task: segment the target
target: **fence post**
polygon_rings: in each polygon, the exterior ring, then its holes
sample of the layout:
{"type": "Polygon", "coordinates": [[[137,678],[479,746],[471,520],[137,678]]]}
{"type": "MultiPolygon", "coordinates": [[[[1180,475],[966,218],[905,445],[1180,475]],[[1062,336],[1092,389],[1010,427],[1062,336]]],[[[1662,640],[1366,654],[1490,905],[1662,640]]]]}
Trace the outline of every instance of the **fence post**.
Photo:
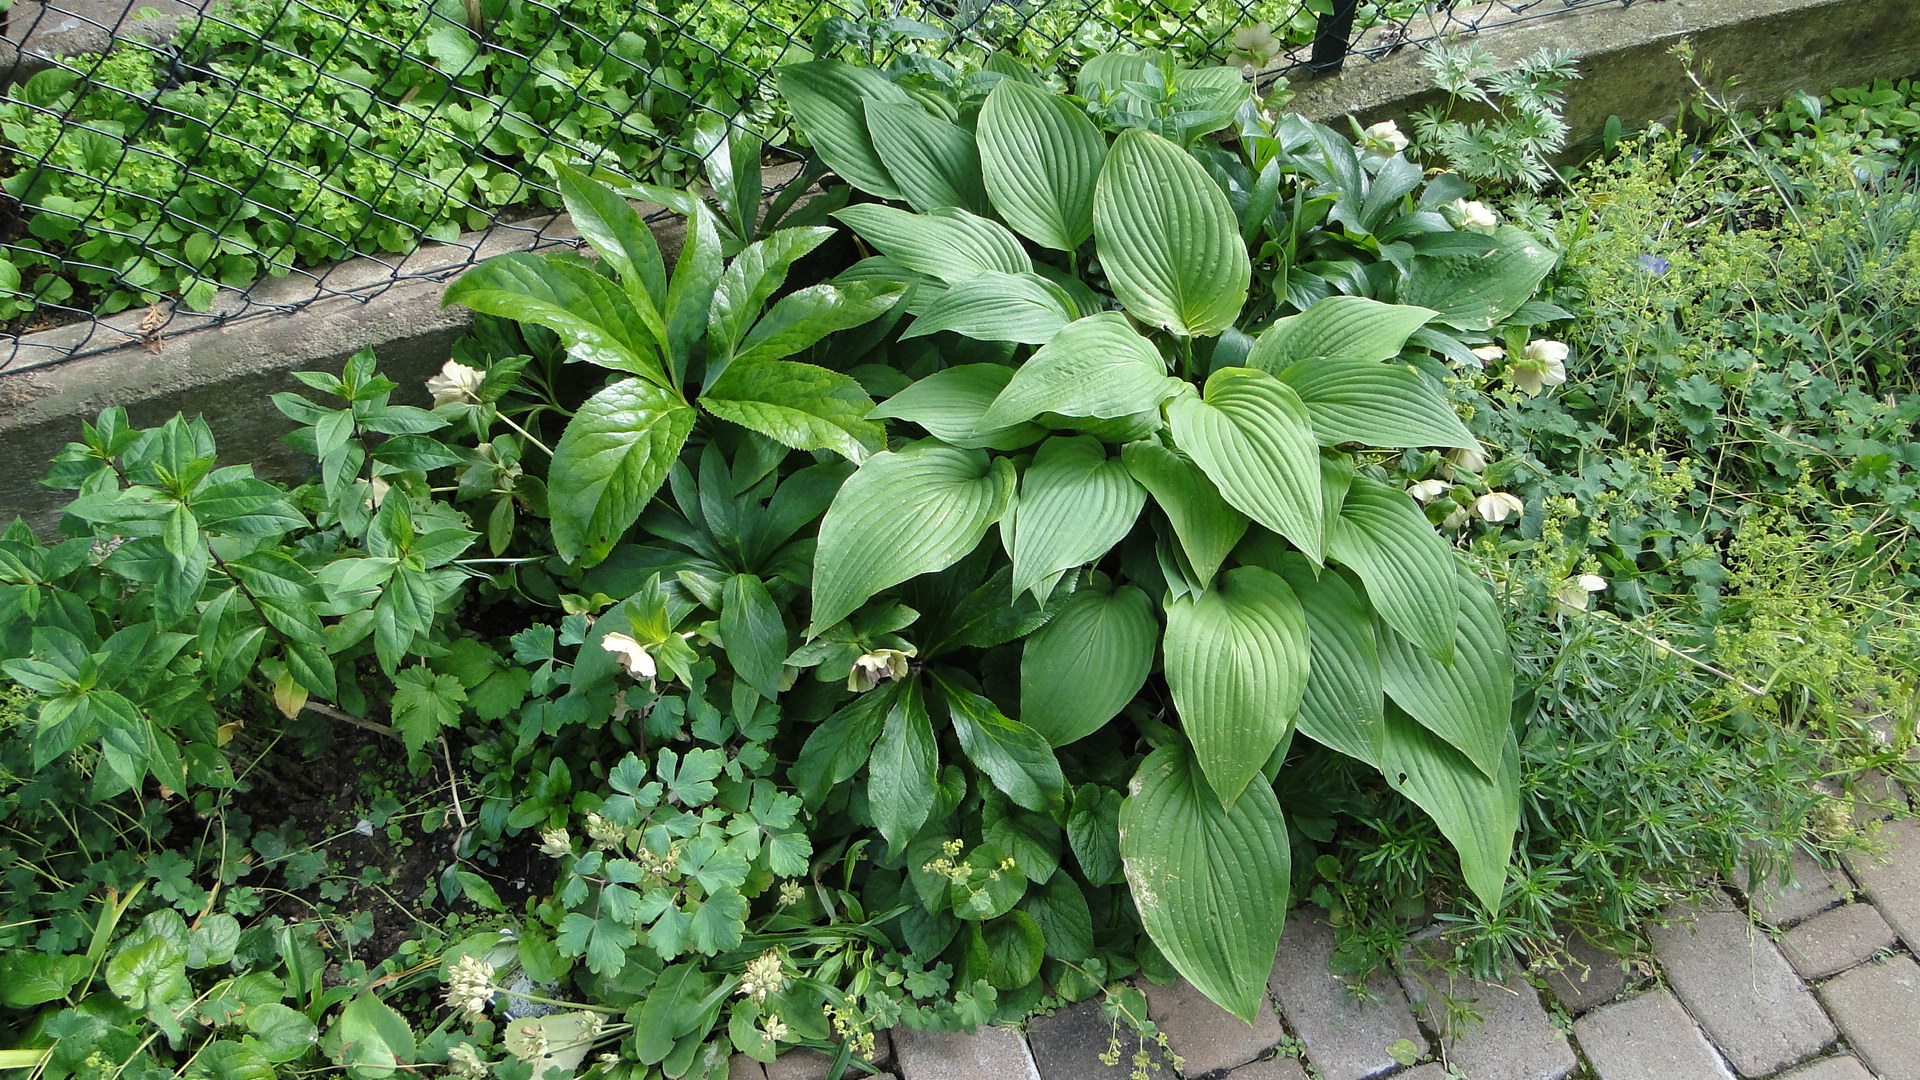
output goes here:
{"type": "Polygon", "coordinates": [[[1335,74],[1342,69],[1349,47],[1358,0],[1333,0],[1332,11],[1318,15],[1315,36],[1307,66],[1315,75],[1335,74]]]}

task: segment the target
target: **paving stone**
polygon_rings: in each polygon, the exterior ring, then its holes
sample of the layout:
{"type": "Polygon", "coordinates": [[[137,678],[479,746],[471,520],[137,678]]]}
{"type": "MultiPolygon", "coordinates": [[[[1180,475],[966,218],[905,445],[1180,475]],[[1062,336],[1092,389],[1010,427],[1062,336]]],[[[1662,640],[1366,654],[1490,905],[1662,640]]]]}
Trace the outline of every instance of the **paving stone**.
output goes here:
{"type": "Polygon", "coordinates": [[[1780,950],[1802,977],[1811,980],[1823,979],[1863,963],[1881,950],[1892,948],[1896,943],[1896,934],[1871,904],[1854,903],[1829,911],[1797,926],[1780,939],[1780,950]]]}
{"type": "Polygon", "coordinates": [[[1565,934],[1560,944],[1566,955],[1557,958],[1563,967],[1545,974],[1544,980],[1548,990],[1562,1007],[1575,1016],[1614,999],[1626,988],[1627,974],[1621,958],[1591,942],[1577,931],[1565,934]]]}
{"type": "Polygon", "coordinates": [[[1901,955],[1856,968],[1822,985],[1818,992],[1846,1036],[1851,1047],[1873,1072],[1885,1080],[1920,1080],[1920,968],[1911,957],[1901,955]]]}
{"type": "Polygon", "coordinates": [[[1268,983],[1292,1031],[1305,1043],[1307,1058],[1326,1080],[1359,1080],[1392,1070],[1397,1064],[1386,1048],[1405,1038],[1425,1053],[1429,1046],[1390,971],[1381,969],[1364,983],[1365,997],[1348,992],[1348,981],[1328,970],[1336,936],[1317,909],[1302,909],[1288,920],[1268,983]]]}
{"type": "Polygon", "coordinates": [[[901,1028],[894,1031],[894,1049],[899,1075],[905,1080],[1039,1080],[1034,1060],[1024,1039],[1013,1029],[1002,1027],[984,1027],[971,1034],[952,1032],[930,1032],[901,1028]]]}
{"type": "MultiPolygon", "coordinates": [[[[1116,1030],[1114,1022],[1102,1013],[1100,1000],[1095,998],[1033,1021],[1028,1025],[1027,1040],[1041,1080],[1127,1080],[1132,1071],[1131,1059],[1139,1041],[1132,1028],[1122,1025],[1116,1030]],[[1121,1040],[1122,1060],[1111,1067],[1099,1061],[1116,1036],[1121,1040]]],[[[1157,1076],[1169,1076],[1173,1074],[1156,1046],[1148,1042],[1147,1049],[1155,1060],[1157,1076]]]]}
{"type": "Polygon", "coordinates": [[[1920,951],[1920,820],[1906,819],[1887,823],[1880,835],[1889,847],[1887,860],[1850,853],[1844,857],[1847,867],[1868,897],[1911,950],[1920,951]]]}
{"type": "Polygon", "coordinates": [[[766,1075],[763,1064],[743,1054],[737,1053],[729,1057],[727,1080],[765,1080],[766,1075]]]}
{"type": "Polygon", "coordinates": [[[1781,1076],[1776,1080],[1874,1080],[1866,1068],[1855,1057],[1848,1056],[1823,1059],[1781,1076]]]}
{"type": "Polygon", "coordinates": [[[1671,992],[1665,989],[1655,990],[1596,1009],[1574,1023],[1574,1038],[1601,1080],[1732,1080],[1732,1073],[1671,992]]]}
{"type": "Polygon", "coordinates": [[[1574,1069],[1577,1061],[1566,1037],[1554,1027],[1532,986],[1515,973],[1500,984],[1478,981],[1449,973],[1414,956],[1402,964],[1402,984],[1428,1026],[1440,1031],[1445,1060],[1475,1080],[1559,1080],[1574,1069]],[[1478,1024],[1467,1023],[1450,1032],[1441,1030],[1448,1022],[1448,1008],[1441,995],[1470,1007],[1478,1017],[1478,1024]]]}
{"type": "MultiPolygon", "coordinates": [[[[801,1047],[788,1050],[780,1054],[774,1062],[764,1067],[767,1080],[824,1080],[830,1074],[833,1056],[814,1049],[801,1047]]],[[[891,1042],[886,1031],[875,1032],[875,1053],[870,1063],[882,1067],[892,1064],[891,1042]]]]}
{"type": "Polygon", "coordinates": [[[1391,1080],[1449,1080],[1445,1067],[1438,1062],[1431,1062],[1417,1067],[1407,1072],[1395,1074],[1391,1080]]]}
{"type": "Polygon", "coordinates": [[[1285,1035],[1276,1012],[1271,1007],[1262,1007],[1251,1026],[1215,1004],[1183,978],[1165,987],[1142,981],[1151,1018],[1167,1037],[1170,1050],[1184,1060],[1184,1076],[1195,1077],[1248,1064],[1278,1044],[1285,1035]]]}
{"type": "MultiPolygon", "coordinates": [[[[1772,942],[1739,913],[1707,911],[1690,920],[1649,930],[1655,952],[1675,993],[1738,1072],[1747,1077],[1764,1076],[1808,1058],[1834,1039],[1835,1028],[1772,942]]],[[[1677,918],[1695,914],[1696,908],[1672,912],[1677,918]]]]}
{"type": "Polygon", "coordinates": [[[1309,1080],[1309,1075],[1297,1059],[1286,1057],[1277,1057],[1256,1061],[1234,1070],[1228,1074],[1230,1080],[1309,1080]]]}
{"type": "MultiPolygon", "coordinates": [[[[1749,899],[1753,911],[1763,921],[1775,927],[1789,926],[1837,905],[1843,901],[1833,876],[1838,872],[1825,869],[1810,853],[1795,844],[1790,857],[1793,884],[1783,886],[1773,877],[1755,888],[1749,899]]],[[[1843,877],[1838,883],[1843,888],[1848,887],[1843,877]]]]}

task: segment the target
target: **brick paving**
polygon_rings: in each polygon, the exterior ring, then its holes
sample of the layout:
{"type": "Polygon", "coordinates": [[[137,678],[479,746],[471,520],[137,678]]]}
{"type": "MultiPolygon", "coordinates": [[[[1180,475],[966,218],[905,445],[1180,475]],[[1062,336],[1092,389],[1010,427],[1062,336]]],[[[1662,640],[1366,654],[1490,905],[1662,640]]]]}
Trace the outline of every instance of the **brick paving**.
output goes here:
{"type": "MultiPolygon", "coordinates": [[[[1184,983],[1145,987],[1151,1015],[1186,1064],[1180,1077],[1156,1054],[1151,1080],[1641,1080],[1920,1080],[1920,822],[1897,819],[1883,824],[1880,857],[1847,856],[1844,870],[1824,868],[1803,852],[1793,857],[1798,886],[1767,885],[1738,905],[1720,897],[1646,929],[1654,951],[1625,963],[1570,934],[1564,948],[1577,963],[1565,970],[1491,986],[1449,977],[1412,955],[1367,981],[1359,994],[1326,969],[1334,938],[1322,912],[1302,907],[1289,919],[1268,985],[1269,1005],[1252,1028],[1225,1013],[1184,983]],[[1438,992],[1472,1007],[1480,1025],[1448,1031],[1438,992]]],[[[1122,1029],[1123,1062],[1114,1068],[1099,1063],[1113,1029],[1095,1001],[1034,1020],[1025,1033],[996,1027],[968,1035],[894,1031],[890,1069],[901,1080],[1127,1080],[1135,1042],[1122,1029]]],[[[811,1080],[820,1059],[807,1056],[765,1068],[741,1057],[730,1063],[728,1080],[811,1080]]]]}

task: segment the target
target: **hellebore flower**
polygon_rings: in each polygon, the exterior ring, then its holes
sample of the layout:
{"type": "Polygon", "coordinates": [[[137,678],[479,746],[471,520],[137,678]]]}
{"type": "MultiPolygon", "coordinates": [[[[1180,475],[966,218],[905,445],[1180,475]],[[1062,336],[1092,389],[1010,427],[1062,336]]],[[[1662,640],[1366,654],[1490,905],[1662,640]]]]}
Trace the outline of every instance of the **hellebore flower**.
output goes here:
{"type": "Polygon", "coordinates": [[[1461,228],[1466,230],[1490,233],[1498,226],[1498,218],[1494,211],[1478,201],[1471,201],[1464,199],[1456,199],[1452,205],[1461,228]]]}
{"type": "Polygon", "coordinates": [[[1437,479],[1427,479],[1416,482],[1407,489],[1407,494],[1423,505],[1427,504],[1450,491],[1452,485],[1445,481],[1437,479]]]}
{"type": "Polygon", "coordinates": [[[1525,513],[1525,503],[1516,496],[1505,492],[1491,492],[1476,499],[1472,505],[1473,514],[1490,523],[1500,523],[1511,517],[1525,513]]]}
{"type": "Polygon", "coordinates": [[[1526,346],[1520,359],[1514,362],[1507,372],[1507,378],[1515,387],[1530,396],[1536,396],[1547,387],[1561,385],[1567,381],[1565,361],[1571,350],[1563,343],[1548,339],[1535,339],[1526,346]]]}
{"type": "Polygon", "coordinates": [[[479,370],[455,361],[447,361],[440,372],[426,380],[426,387],[435,408],[450,404],[479,403],[477,393],[485,374],[479,370]]]}
{"type": "Polygon", "coordinates": [[[606,651],[616,654],[621,664],[630,676],[636,679],[653,679],[657,673],[657,665],[647,646],[626,634],[614,632],[606,635],[602,641],[602,646],[606,651]]]}
{"type": "Polygon", "coordinates": [[[1484,452],[1478,446],[1470,448],[1457,448],[1447,451],[1441,472],[1450,477],[1455,476],[1462,472],[1469,473],[1478,473],[1487,467],[1488,459],[1484,452]]]}
{"type": "Polygon", "coordinates": [[[1361,145],[1363,149],[1377,154],[1383,157],[1390,157],[1405,150],[1410,144],[1410,140],[1402,133],[1393,120],[1386,120],[1369,126],[1363,130],[1361,145]]]}
{"type": "Polygon", "coordinates": [[[863,654],[855,660],[847,681],[847,690],[857,692],[870,689],[882,682],[904,678],[909,672],[908,660],[918,653],[915,649],[902,650],[887,648],[881,648],[863,654]]]}
{"type": "Polygon", "coordinates": [[[1594,574],[1581,574],[1573,581],[1556,592],[1554,600],[1556,614],[1563,614],[1568,611],[1583,611],[1587,609],[1591,594],[1607,589],[1607,583],[1604,578],[1594,574]]]}
{"type": "Polygon", "coordinates": [[[1242,27],[1235,31],[1231,38],[1232,52],[1226,59],[1226,65],[1249,69],[1263,68],[1281,52],[1281,44],[1272,32],[1270,25],[1264,22],[1242,27]]]}

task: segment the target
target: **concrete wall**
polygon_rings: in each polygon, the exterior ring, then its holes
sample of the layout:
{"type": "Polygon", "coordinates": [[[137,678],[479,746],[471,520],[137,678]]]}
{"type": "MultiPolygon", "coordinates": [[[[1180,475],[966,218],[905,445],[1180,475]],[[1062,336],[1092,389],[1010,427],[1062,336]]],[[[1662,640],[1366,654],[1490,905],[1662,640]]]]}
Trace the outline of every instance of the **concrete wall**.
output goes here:
{"type": "MultiPolygon", "coordinates": [[[[439,307],[449,266],[477,257],[548,244],[573,235],[564,216],[448,245],[432,245],[397,265],[360,259],[325,272],[330,287],[377,283],[405,274],[431,272],[429,277],[401,280],[366,298],[331,297],[289,314],[256,317],[165,340],[157,353],[136,343],[62,363],[0,370],[0,524],[19,514],[44,527],[65,495],[37,485],[51,454],[78,434],[79,422],[111,404],[124,405],[137,423],[155,424],[177,411],[206,414],[229,461],[254,460],[263,475],[298,477],[306,466],[278,441],[289,426],[270,406],[269,394],[290,387],[293,369],[340,369],[348,355],[371,346],[407,396],[424,403],[420,384],[443,360],[468,321],[466,310],[439,307]]],[[[1504,59],[1515,60],[1543,47],[1568,47],[1580,54],[1583,79],[1572,87],[1567,114],[1578,136],[1595,134],[1612,114],[1631,127],[1671,117],[1690,92],[1682,68],[1667,50],[1688,38],[1716,84],[1731,77],[1749,104],[1768,105],[1795,90],[1820,90],[1920,72],[1920,0],[1643,0],[1629,8],[1590,8],[1478,34],[1476,40],[1504,59]]],[[[1341,76],[1299,84],[1294,109],[1320,120],[1403,118],[1433,96],[1411,48],[1372,62],[1355,60],[1341,76]]],[[[87,326],[27,335],[22,348],[68,346],[87,326]]],[[[137,342],[138,311],[114,318],[106,331],[137,342]]],[[[299,287],[285,278],[252,289],[255,300],[299,287]]],[[[678,235],[663,235],[663,248],[677,250],[678,235]]]]}

